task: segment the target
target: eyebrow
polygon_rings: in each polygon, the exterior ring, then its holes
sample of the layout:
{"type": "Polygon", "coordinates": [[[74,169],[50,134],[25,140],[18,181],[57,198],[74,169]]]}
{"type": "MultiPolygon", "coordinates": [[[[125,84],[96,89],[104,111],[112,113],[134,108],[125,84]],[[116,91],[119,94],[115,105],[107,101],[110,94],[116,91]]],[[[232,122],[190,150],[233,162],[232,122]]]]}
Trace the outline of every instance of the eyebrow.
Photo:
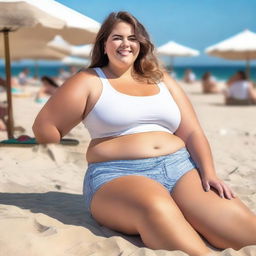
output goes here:
{"type": "MultiPolygon", "coordinates": [[[[118,34],[114,34],[114,35],[111,36],[113,37],[123,37],[123,36],[118,34]]],[[[133,35],[129,35],[128,37],[136,37],[135,34],[131,34],[133,35]]]]}

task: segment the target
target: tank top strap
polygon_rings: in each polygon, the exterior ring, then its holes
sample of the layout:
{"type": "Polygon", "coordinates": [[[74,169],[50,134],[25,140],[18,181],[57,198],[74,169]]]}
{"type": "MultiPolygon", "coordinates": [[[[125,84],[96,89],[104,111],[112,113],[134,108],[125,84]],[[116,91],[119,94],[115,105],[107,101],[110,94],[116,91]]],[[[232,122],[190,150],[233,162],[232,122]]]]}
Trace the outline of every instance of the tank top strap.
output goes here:
{"type": "Polygon", "coordinates": [[[166,86],[163,81],[161,81],[158,83],[156,84],[161,88],[162,86],[162,88],[166,87],[166,86]]]}
{"type": "Polygon", "coordinates": [[[167,87],[163,81],[162,81],[158,83],[157,84],[160,89],[160,92],[164,92],[164,91],[168,90],[167,87]]]}
{"type": "Polygon", "coordinates": [[[96,72],[100,79],[103,85],[108,85],[108,80],[106,76],[102,70],[101,68],[97,67],[95,68],[93,68],[96,72]]]}

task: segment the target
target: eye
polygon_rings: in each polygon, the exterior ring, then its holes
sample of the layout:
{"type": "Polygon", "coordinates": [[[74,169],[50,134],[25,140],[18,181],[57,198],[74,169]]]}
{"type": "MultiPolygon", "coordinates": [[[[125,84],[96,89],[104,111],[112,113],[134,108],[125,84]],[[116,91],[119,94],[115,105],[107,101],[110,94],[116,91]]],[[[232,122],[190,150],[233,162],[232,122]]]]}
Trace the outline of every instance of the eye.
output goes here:
{"type": "Polygon", "coordinates": [[[112,41],[121,40],[123,39],[119,36],[115,36],[112,38],[114,40],[112,41]]]}
{"type": "Polygon", "coordinates": [[[132,41],[137,41],[137,38],[135,37],[129,37],[129,40],[132,41]]]}

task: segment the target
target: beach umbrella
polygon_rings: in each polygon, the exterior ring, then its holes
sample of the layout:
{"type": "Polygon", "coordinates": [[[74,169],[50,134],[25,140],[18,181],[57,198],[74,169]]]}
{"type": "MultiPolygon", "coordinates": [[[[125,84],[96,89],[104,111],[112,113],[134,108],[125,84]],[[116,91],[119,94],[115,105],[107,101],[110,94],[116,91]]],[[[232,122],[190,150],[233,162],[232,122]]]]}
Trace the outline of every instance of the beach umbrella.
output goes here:
{"type": "Polygon", "coordinates": [[[71,55],[74,56],[84,58],[91,58],[91,54],[93,46],[93,44],[86,44],[88,45],[80,46],[72,46],[71,49],[71,55]]]}
{"type": "Polygon", "coordinates": [[[70,66],[74,66],[81,67],[88,66],[90,62],[89,60],[75,57],[69,56],[68,56],[64,58],[60,61],[64,64],[70,66]]]}
{"type": "Polygon", "coordinates": [[[59,35],[56,35],[53,40],[48,43],[47,46],[52,49],[56,50],[57,52],[61,52],[67,55],[71,55],[72,51],[72,45],[65,40],[59,35]]]}
{"type": "MultiPolygon", "coordinates": [[[[14,61],[19,61],[25,59],[29,59],[34,60],[35,64],[35,77],[38,77],[38,61],[41,60],[60,60],[70,54],[70,51],[66,50],[62,48],[52,47],[52,41],[48,43],[41,41],[34,40],[30,41],[24,40],[20,40],[19,43],[12,41],[10,43],[10,50],[11,54],[10,59],[14,61]]],[[[0,58],[4,58],[4,53],[1,49],[1,45],[0,43],[0,58]]]]}
{"type": "Polygon", "coordinates": [[[6,79],[7,91],[8,113],[7,128],[8,134],[8,138],[13,138],[13,117],[11,91],[11,87],[10,83],[11,79],[9,38],[9,34],[11,34],[10,39],[18,43],[20,39],[24,39],[31,40],[36,39],[39,41],[49,42],[56,34],[60,34],[65,40],[72,44],[78,45],[81,44],[87,44],[93,42],[100,25],[99,23],[53,0],[42,0],[38,1],[34,0],[0,0],[0,32],[2,32],[4,36],[4,44],[6,79]]]}
{"type": "Polygon", "coordinates": [[[196,50],[185,46],[177,43],[174,41],[169,41],[169,42],[157,48],[157,53],[160,55],[170,56],[171,58],[171,65],[173,65],[173,58],[176,57],[188,57],[197,56],[199,55],[199,51],[196,50]]]}
{"type": "MultiPolygon", "coordinates": [[[[71,53],[71,48],[65,48],[60,44],[54,40],[48,42],[40,40],[35,39],[28,40],[24,38],[18,41],[18,42],[14,40],[10,40],[9,44],[10,50],[10,59],[16,61],[16,60],[29,59],[40,60],[38,59],[51,60],[60,60],[71,53]]],[[[4,47],[3,42],[0,41],[0,58],[4,58],[5,56],[4,47]]],[[[12,39],[12,33],[9,38],[12,39]]]]}
{"type": "Polygon", "coordinates": [[[92,44],[88,44],[79,46],[75,46],[71,44],[70,44],[61,37],[62,36],[57,35],[52,42],[49,43],[49,46],[56,50],[65,52],[66,53],[68,52],[71,56],[83,58],[90,58],[91,56],[91,52],[94,45],[92,44]]]}
{"type": "MultiPolygon", "coordinates": [[[[58,35],[54,39],[49,42],[42,41],[35,38],[31,40],[27,40],[26,38],[21,39],[17,42],[13,40],[10,40],[10,50],[11,54],[10,59],[15,61],[19,61],[25,59],[29,59],[34,60],[35,64],[35,77],[38,77],[38,60],[61,60],[67,56],[71,54],[71,46],[58,35]]],[[[0,40],[0,58],[4,58],[5,56],[3,43],[0,40]]]]}
{"type": "Polygon", "coordinates": [[[246,65],[246,70],[249,77],[250,73],[250,60],[255,59],[256,59],[256,33],[254,33],[248,30],[244,30],[244,31],[237,34],[227,39],[216,44],[206,48],[205,52],[210,55],[230,60],[245,60],[247,64],[246,65]]]}

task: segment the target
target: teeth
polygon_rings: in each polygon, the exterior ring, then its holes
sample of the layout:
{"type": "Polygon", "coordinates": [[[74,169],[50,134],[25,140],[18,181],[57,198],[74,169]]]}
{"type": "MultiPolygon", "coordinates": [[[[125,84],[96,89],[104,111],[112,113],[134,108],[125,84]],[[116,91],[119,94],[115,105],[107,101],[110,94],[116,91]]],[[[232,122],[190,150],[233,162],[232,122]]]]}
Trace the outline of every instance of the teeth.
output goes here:
{"type": "Polygon", "coordinates": [[[119,50],[118,53],[122,55],[127,55],[132,52],[128,50],[119,50]]]}

